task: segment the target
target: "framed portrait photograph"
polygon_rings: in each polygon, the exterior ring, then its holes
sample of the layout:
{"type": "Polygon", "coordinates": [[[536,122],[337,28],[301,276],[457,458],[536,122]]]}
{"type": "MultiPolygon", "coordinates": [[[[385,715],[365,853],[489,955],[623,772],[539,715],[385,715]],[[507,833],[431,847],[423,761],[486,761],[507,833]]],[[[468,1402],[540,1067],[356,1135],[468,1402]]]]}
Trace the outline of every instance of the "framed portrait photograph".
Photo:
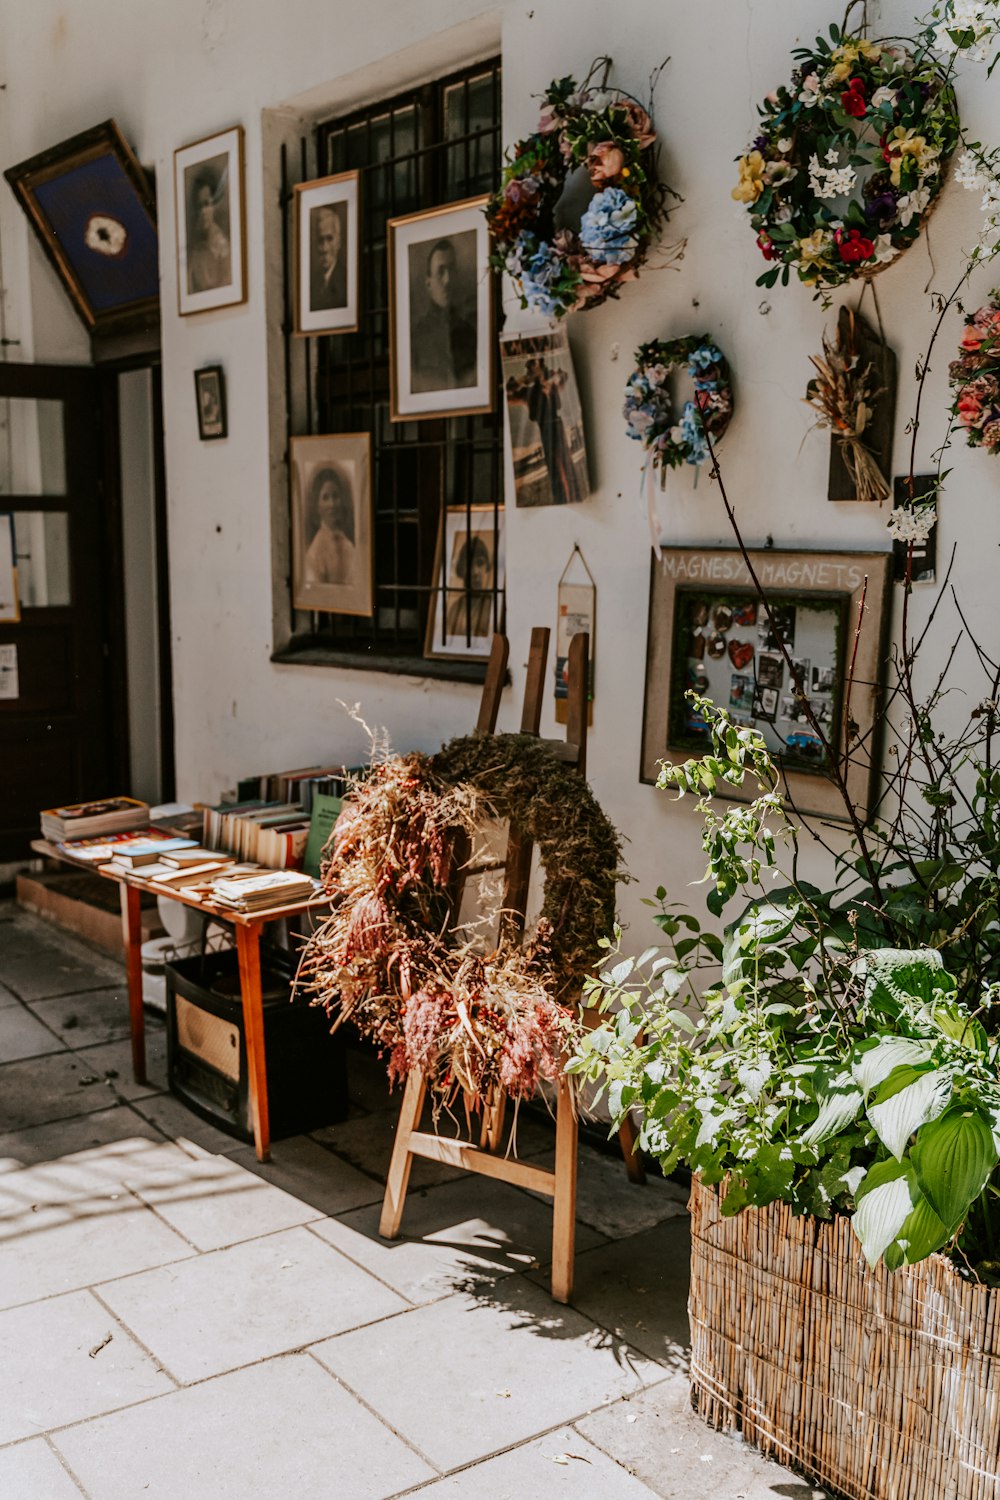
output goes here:
{"type": "MultiPolygon", "coordinates": [[[[766,593],[770,614],[761,604],[741,554],[732,549],[669,547],[652,564],[640,780],[655,783],[661,759],[684,760],[710,748],[709,726],[687,696],[690,689],[728,711],[733,722],[756,728],[780,763],[786,796],[797,811],[837,820],[846,819],[842,798],[829,776],[831,751],[843,765],[848,717],[854,726],[847,775],[848,790],[862,820],[867,818],[880,751],[875,727],[888,644],[891,553],[761,551],[749,554],[766,593]],[[848,670],[863,598],[864,607],[848,701],[848,670]],[[822,737],[809,721],[806,703],[822,737]]],[[[723,794],[732,801],[750,800],[739,788],[726,787],[723,794]]]]}
{"type": "Polygon", "coordinates": [[[297,336],[353,332],[359,328],[360,264],[360,172],[352,171],[296,185],[294,189],[294,325],[297,336]]]}
{"type": "Polygon", "coordinates": [[[488,659],[494,633],[504,628],[504,603],[505,565],[503,508],[490,505],[448,507],[441,516],[436,549],[432,605],[428,615],[424,655],[430,658],[488,659]]]}
{"type": "Polygon", "coordinates": [[[494,276],[489,265],[489,238],[484,212],[485,196],[388,221],[391,419],[395,421],[474,414],[491,411],[495,400],[493,316],[494,276]]]}
{"type": "Polygon", "coordinates": [[[227,437],[227,426],[224,371],[220,365],[214,365],[194,371],[199,436],[202,441],[227,437]]]}
{"type": "Polygon", "coordinates": [[[4,173],[83,322],[96,335],[132,331],[157,324],[159,316],[158,240],[154,200],[149,180],[114,120],[108,120],[51,148],[4,173]]]}
{"type": "Polygon", "coordinates": [[[582,502],[590,493],[582,411],[566,329],[562,327],[543,334],[513,334],[500,337],[503,385],[509,421],[516,506],[520,508],[582,502]]]}
{"type": "Polygon", "coordinates": [[[246,301],[244,170],[243,126],[236,127],[180,148],[174,152],[174,177],[177,249],[178,311],[184,316],[246,301]]]}
{"type": "Polygon", "coordinates": [[[291,438],[292,594],[295,609],[371,617],[374,595],[371,437],[368,432],[291,438]]]}

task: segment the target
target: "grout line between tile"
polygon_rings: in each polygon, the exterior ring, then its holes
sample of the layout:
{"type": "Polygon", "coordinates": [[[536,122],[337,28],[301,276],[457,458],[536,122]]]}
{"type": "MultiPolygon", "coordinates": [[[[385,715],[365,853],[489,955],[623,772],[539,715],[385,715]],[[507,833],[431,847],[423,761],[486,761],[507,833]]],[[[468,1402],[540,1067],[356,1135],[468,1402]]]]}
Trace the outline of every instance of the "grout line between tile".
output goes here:
{"type": "Polygon", "coordinates": [[[372,1405],[337,1374],[331,1370],[313,1353],[311,1347],[303,1350],[324,1373],[374,1417],[402,1443],[434,1471],[434,1478],[426,1481],[421,1481],[421,1485],[432,1483],[442,1476],[443,1471],[415,1444],[389,1422],[372,1405]]]}

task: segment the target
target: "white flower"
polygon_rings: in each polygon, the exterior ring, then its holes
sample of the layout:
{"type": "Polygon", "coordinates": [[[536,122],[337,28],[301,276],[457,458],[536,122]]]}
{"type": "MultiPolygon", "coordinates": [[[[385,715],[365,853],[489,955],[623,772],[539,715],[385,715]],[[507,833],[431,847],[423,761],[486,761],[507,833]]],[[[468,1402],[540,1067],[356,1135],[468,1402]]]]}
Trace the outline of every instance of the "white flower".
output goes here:
{"type": "Polygon", "coordinates": [[[817,74],[813,71],[802,80],[802,89],[798,96],[798,101],[807,107],[813,107],[819,100],[820,81],[817,74]]]}
{"type": "Polygon", "coordinates": [[[898,200],[899,221],[902,227],[907,227],[914,217],[919,217],[925,210],[930,200],[930,190],[925,187],[918,187],[898,200]]]}
{"type": "Polygon", "coordinates": [[[983,186],[983,177],[980,160],[971,151],[964,151],[960,157],[955,169],[955,180],[963,187],[970,190],[976,190],[983,186]]]}
{"type": "Polygon", "coordinates": [[[877,264],[886,263],[894,259],[898,252],[893,245],[891,235],[886,232],[877,236],[874,242],[874,253],[873,258],[877,264]]]}
{"type": "Polygon", "coordinates": [[[937,520],[935,507],[931,505],[919,509],[908,507],[897,507],[892,510],[886,527],[894,540],[919,544],[927,539],[937,520]]]}
{"type": "Polygon", "coordinates": [[[870,105],[872,109],[878,109],[883,103],[895,101],[896,89],[886,86],[880,86],[873,94],[871,98],[870,105]]]}
{"type": "Polygon", "coordinates": [[[669,431],[669,437],[671,442],[677,445],[683,444],[684,436],[683,430],[679,425],[675,425],[669,431]]]}
{"type": "Polygon", "coordinates": [[[777,142],[777,149],[782,153],[786,153],[791,150],[793,143],[791,137],[787,138],[783,138],[777,142]]]}
{"type": "MultiPolygon", "coordinates": [[[[809,167],[809,180],[811,189],[818,199],[832,199],[851,192],[857,181],[857,174],[851,166],[822,165],[817,155],[813,154],[810,158],[809,167]]],[[[826,161],[836,163],[839,153],[834,150],[826,154],[826,161]]]]}
{"type": "Polygon", "coordinates": [[[933,46],[938,50],[947,54],[961,53],[976,61],[987,61],[992,50],[1000,43],[1000,5],[997,0],[944,0],[933,8],[937,24],[932,28],[933,46]]]}

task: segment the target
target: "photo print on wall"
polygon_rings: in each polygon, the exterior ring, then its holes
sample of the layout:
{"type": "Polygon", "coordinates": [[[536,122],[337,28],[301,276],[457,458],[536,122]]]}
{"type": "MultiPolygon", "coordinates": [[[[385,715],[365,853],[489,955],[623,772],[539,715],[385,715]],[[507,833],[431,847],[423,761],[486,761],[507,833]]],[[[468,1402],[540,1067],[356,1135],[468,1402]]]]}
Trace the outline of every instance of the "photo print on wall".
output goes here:
{"type": "Polygon", "coordinates": [[[582,412],[567,334],[564,327],[549,333],[503,335],[500,341],[503,380],[510,429],[516,506],[527,507],[574,503],[586,499],[590,492],[582,412]]]}

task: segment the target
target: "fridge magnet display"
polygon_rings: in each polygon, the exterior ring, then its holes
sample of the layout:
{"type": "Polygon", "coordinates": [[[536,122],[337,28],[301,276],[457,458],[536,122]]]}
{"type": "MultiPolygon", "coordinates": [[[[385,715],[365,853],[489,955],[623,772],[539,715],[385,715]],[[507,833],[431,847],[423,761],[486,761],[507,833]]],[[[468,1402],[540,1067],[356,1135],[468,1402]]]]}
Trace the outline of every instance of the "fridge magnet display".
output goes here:
{"type": "Polygon", "coordinates": [[[489,234],[483,213],[487,200],[484,196],[388,221],[391,405],[392,421],[486,413],[493,409],[495,365],[493,322],[494,277],[489,266],[489,234]]]}
{"type": "Polygon", "coordinates": [[[159,314],[158,240],[154,199],[149,180],[114,120],[108,120],[4,171],[5,175],[82,320],[94,335],[131,331],[156,324],[159,314]]]}
{"type": "Polygon", "coordinates": [[[294,189],[294,326],[297,336],[354,332],[359,328],[360,268],[360,172],[352,171],[296,185],[294,189]]]}
{"type": "Polygon", "coordinates": [[[739,178],[731,197],[744,204],[764,259],[772,265],[756,280],[759,286],[787,285],[791,275],[820,292],[881,271],[917,239],[945,181],[945,168],[959,138],[960,126],[954,91],[948,77],[921,42],[875,41],[844,33],[835,25],[811,47],[795,48],[793,78],[757,107],[761,118],[750,148],[739,160],[739,178]]]}
{"type": "Polygon", "coordinates": [[[584,500],[590,493],[582,412],[568,339],[564,328],[543,334],[501,336],[500,343],[503,382],[509,419],[516,506],[521,507],[566,504],[584,500]]]}
{"type": "MultiPolygon", "coordinates": [[[[798,810],[832,818],[843,818],[841,795],[827,776],[830,754],[803,709],[806,700],[834,754],[844,757],[846,715],[856,727],[847,775],[849,790],[862,818],[867,814],[878,750],[873,732],[886,650],[891,554],[757,551],[749,555],[768,599],[769,613],[754,590],[748,568],[738,550],[667,547],[652,568],[641,772],[641,780],[653,783],[662,758],[684,758],[711,746],[708,725],[686,696],[690,688],[728,710],[734,722],[757,728],[780,761],[787,793],[798,810]],[[864,613],[855,653],[855,632],[863,599],[864,613]],[[854,655],[848,702],[847,672],[854,655]]],[[[725,795],[741,801],[740,790],[726,787],[725,795]]]]}
{"type": "Polygon", "coordinates": [[[960,344],[959,355],[949,366],[950,382],[954,400],[951,410],[955,421],[963,429],[969,446],[980,446],[993,455],[1000,454],[1000,289],[991,294],[989,302],[967,317],[960,344]]]}
{"type": "Polygon", "coordinates": [[[438,536],[434,570],[434,592],[428,618],[424,655],[430,658],[488,659],[494,633],[503,629],[505,569],[503,509],[488,505],[448,507],[442,515],[438,536]]]}
{"type": "Polygon", "coordinates": [[[817,413],[817,426],[831,430],[828,500],[883,503],[889,496],[896,393],[896,356],[857,312],[842,306],[838,316],[837,333],[832,343],[823,336],[823,355],[810,357],[817,374],[808,384],[804,400],[817,413]]]}
{"type": "Polygon", "coordinates": [[[227,421],[224,370],[219,364],[200,369],[194,372],[199,435],[201,440],[221,439],[227,437],[227,421]]]}
{"type": "Polygon", "coordinates": [[[588,724],[593,724],[593,704],[596,607],[596,585],[578,545],[574,545],[574,549],[559,581],[557,599],[556,654],[554,692],[556,721],[561,724],[568,723],[569,671],[570,644],[574,636],[583,633],[589,635],[588,690],[588,724]]]}
{"type": "Polygon", "coordinates": [[[374,600],[371,437],[368,433],[292,437],[291,442],[292,575],[293,602],[295,609],[371,617],[374,600]]]}
{"type": "Polygon", "coordinates": [[[244,173],[243,127],[238,126],[174,151],[174,177],[177,254],[178,305],[181,316],[241,303],[246,300],[244,173]]]}
{"type": "Polygon", "coordinates": [[[667,187],[658,180],[654,131],[647,111],[633,98],[607,86],[611,59],[598,58],[581,86],[571,76],[552,82],[545,93],[537,131],[508,150],[500,188],[490,200],[487,213],[495,244],[493,264],[510,275],[523,306],[554,320],[618,295],[623,283],[636,277],[666,219],[667,187]]]}

